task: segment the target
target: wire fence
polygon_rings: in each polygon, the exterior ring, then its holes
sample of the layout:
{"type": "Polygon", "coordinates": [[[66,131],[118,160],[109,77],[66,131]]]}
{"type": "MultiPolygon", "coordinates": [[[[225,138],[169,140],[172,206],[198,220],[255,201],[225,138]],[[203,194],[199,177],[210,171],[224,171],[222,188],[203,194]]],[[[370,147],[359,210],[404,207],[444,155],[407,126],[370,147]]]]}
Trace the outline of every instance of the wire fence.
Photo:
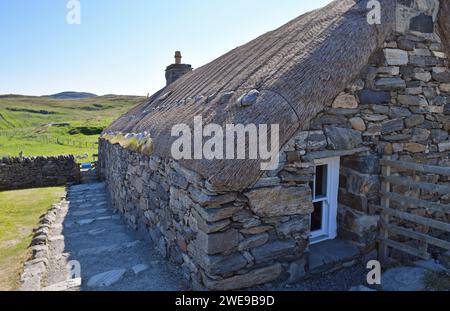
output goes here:
{"type": "Polygon", "coordinates": [[[69,146],[82,149],[91,148],[97,148],[98,144],[97,142],[93,143],[76,140],[68,138],[56,137],[46,135],[34,136],[33,137],[29,136],[25,136],[23,132],[14,130],[15,131],[6,131],[2,130],[4,131],[0,131],[0,136],[5,137],[13,138],[17,138],[30,141],[34,141],[46,144],[53,144],[65,146],[69,146]]]}

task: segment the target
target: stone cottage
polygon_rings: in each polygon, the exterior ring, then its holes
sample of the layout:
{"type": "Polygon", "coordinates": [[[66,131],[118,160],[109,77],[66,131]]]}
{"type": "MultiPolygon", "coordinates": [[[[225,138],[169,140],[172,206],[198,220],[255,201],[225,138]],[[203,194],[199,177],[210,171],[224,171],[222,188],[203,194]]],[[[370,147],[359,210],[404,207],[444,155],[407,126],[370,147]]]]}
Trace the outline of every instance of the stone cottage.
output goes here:
{"type": "Polygon", "coordinates": [[[217,290],[241,289],[272,282],[297,282],[319,267],[311,262],[314,247],[337,239],[348,241],[357,246],[357,259],[375,250],[379,216],[373,207],[380,204],[380,158],[385,156],[417,162],[450,167],[450,77],[448,53],[450,49],[449,14],[450,3],[446,0],[379,0],[380,7],[367,0],[336,0],[323,8],[303,15],[283,26],[231,51],[208,64],[193,71],[187,66],[183,74],[147,100],[124,115],[106,129],[100,141],[100,171],[108,186],[114,206],[126,219],[129,224],[152,239],[162,254],[181,267],[194,288],[217,290]],[[170,147],[177,138],[171,135],[171,129],[178,124],[193,126],[194,116],[203,116],[203,123],[228,124],[279,124],[280,146],[280,164],[276,170],[262,172],[259,160],[173,160],[170,147]],[[145,148],[139,148],[139,141],[144,141],[145,148]]]}

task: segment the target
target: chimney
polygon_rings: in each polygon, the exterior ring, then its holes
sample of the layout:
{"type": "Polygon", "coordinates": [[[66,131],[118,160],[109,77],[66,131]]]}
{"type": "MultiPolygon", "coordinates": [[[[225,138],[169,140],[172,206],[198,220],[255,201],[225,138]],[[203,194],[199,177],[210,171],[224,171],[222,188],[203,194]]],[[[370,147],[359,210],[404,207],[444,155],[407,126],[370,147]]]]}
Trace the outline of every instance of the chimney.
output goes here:
{"type": "Polygon", "coordinates": [[[170,85],[182,76],[187,73],[193,70],[191,65],[187,64],[182,64],[181,62],[182,56],[180,51],[176,51],[175,54],[175,63],[170,65],[166,68],[166,85],[170,85]]]}
{"type": "Polygon", "coordinates": [[[181,53],[180,51],[176,51],[175,54],[175,64],[179,65],[180,63],[181,65],[181,60],[182,58],[181,53]]]}

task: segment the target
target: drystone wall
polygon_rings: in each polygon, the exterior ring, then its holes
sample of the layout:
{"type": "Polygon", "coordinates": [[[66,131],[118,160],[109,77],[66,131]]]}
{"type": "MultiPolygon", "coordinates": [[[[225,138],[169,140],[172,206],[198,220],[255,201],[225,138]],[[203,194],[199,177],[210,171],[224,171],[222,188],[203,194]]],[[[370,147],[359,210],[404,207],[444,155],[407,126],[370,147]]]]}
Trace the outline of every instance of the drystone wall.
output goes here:
{"type": "Polygon", "coordinates": [[[15,158],[6,158],[0,159],[0,191],[18,189],[55,186],[64,185],[68,183],[78,183],[80,180],[80,169],[73,156],[60,156],[58,157],[15,158]]]}
{"type": "Polygon", "coordinates": [[[54,204],[40,220],[38,227],[33,230],[33,238],[29,247],[30,254],[30,258],[25,262],[20,281],[21,281],[20,291],[39,291],[43,290],[43,283],[47,276],[48,266],[50,254],[49,245],[50,229],[54,224],[57,218],[58,213],[62,207],[63,204],[67,204],[66,195],[65,193],[61,198],[61,203],[54,204]]]}
{"type": "Polygon", "coordinates": [[[306,251],[308,246],[310,213],[312,212],[311,191],[308,183],[312,178],[314,170],[310,167],[299,170],[295,180],[283,181],[281,175],[263,179],[248,192],[238,193],[218,193],[208,185],[207,181],[195,173],[179,166],[176,162],[147,156],[124,149],[105,140],[100,140],[100,171],[108,186],[114,206],[123,214],[130,225],[150,236],[162,254],[181,266],[194,288],[205,288],[215,290],[222,290],[246,288],[275,281],[294,282],[306,275],[306,251]]]}

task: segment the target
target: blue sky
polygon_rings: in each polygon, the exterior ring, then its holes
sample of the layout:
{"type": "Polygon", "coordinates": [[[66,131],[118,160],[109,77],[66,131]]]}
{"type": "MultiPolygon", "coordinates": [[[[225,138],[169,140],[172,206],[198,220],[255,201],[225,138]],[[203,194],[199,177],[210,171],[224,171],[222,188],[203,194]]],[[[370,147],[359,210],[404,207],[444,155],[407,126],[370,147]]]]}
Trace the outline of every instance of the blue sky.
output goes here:
{"type": "Polygon", "coordinates": [[[91,92],[98,94],[127,94],[144,95],[155,92],[165,84],[163,69],[173,61],[174,50],[181,50],[185,61],[196,68],[218,57],[231,49],[283,24],[305,12],[326,5],[331,0],[140,0],[81,0],[81,25],[69,25],[66,21],[68,0],[0,0],[0,94],[46,95],[68,90],[91,92]]]}

